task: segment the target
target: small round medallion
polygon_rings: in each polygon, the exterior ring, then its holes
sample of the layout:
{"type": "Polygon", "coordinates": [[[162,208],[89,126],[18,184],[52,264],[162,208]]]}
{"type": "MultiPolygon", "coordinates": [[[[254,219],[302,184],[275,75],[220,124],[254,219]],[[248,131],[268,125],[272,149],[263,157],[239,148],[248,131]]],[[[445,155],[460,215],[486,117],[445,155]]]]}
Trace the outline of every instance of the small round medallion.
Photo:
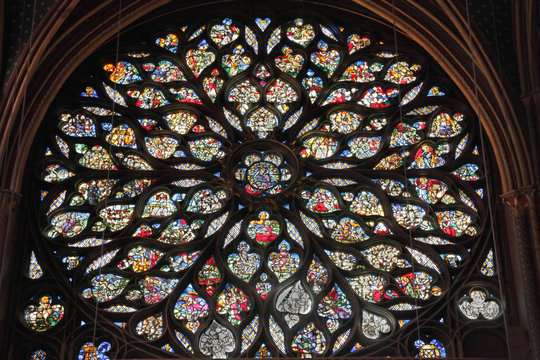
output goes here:
{"type": "Polygon", "coordinates": [[[250,188],[254,190],[267,190],[273,188],[278,185],[281,177],[277,166],[269,162],[265,161],[259,161],[250,166],[247,170],[246,177],[250,188]]]}
{"type": "Polygon", "coordinates": [[[235,151],[231,157],[231,168],[233,177],[237,182],[248,194],[262,196],[276,195],[284,191],[296,179],[297,166],[297,162],[296,158],[292,152],[281,144],[277,142],[269,140],[260,140],[243,144],[235,151]]]}

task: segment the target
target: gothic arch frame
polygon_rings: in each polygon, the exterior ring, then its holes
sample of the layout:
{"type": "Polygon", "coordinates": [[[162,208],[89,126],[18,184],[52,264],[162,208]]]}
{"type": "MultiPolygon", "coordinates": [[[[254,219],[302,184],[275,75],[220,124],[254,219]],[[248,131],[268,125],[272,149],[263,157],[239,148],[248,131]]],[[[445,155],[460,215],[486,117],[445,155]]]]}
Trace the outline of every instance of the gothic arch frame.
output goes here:
{"type": "MultiPolygon", "coordinates": [[[[26,47],[9,81],[2,101],[0,155],[9,159],[5,171],[10,176],[3,191],[1,203],[6,215],[2,217],[2,230],[3,241],[0,245],[0,251],[4,254],[12,254],[16,248],[16,217],[21,216],[20,195],[24,180],[26,161],[37,130],[54,98],[74,70],[92,53],[114,37],[119,27],[123,31],[161,7],[167,8],[171,2],[166,0],[147,1],[137,0],[124,7],[119,17],[117,1],[109,0],[94,8],[82,1],[63,0],[56,2],[46,18],[35,31],[33,38],[26,47]],[[19,129],[27,129],[23,137],[19,133],[19,129]],[[85,36],[69,36],[74,33],[85,36]]],[[[531,159],[525,144],[525,138],[517,120],[518,112],[497,71],[492,56],[483,50],[482,39],[473,34],[470,46],[467,20],[463,9],[449,0],[439,1],[439,7],[445,10],[443,16],[435,6],[420,5],[421,1],[399,2],[393,10],[391,1],[355,0],[342,7],[326,5],[350,13],[354,16],[369,16],[360,12],[362,7],[390,23],[395,23],[400,36],[407,36],[425,49],[452,79],[476,112],[481,121],[493,150],[493,158],[497,168],[491,176],[499,179],[499,195],[530,187],[534,182],[531,159]],[[471,60],[471,46],[473,54],[478,90],[478,99],[475,93],[473,66],[471,60]],[[452,24],[446,25],[442,16],[452,24]]],[[[518,232],[504,244],[513,254],[511,269],[514,274],[516,293],[528,297],[527,278],[519,281],[519,274],[524,271],[518,262],[521,252],[518,232]]],[[[538,310],[531,309],[527,303],[517,303],[516,315],[531,332],[531,339],[538,333],[538,321],[531,313],[538,315],[538,310]]],[[[11,288],[7,275],[17,260],[3,256],[1,289],[11,288]]],[[[182,5],[174,4],[179,12],[198,5],[194,2],[186,2],[182,5]]],[[[2,291],[0,303],[5,309],[8,302],[7,291],[2,291]]],[[[511,224],[511,218],[499,215],[503,223],[511,224]]],[[[225,1],[213,1],[209,6],[229,2],[225,1]]],[[[310,2],[302,2],[302,6],[308,6],[310,2]]]]}

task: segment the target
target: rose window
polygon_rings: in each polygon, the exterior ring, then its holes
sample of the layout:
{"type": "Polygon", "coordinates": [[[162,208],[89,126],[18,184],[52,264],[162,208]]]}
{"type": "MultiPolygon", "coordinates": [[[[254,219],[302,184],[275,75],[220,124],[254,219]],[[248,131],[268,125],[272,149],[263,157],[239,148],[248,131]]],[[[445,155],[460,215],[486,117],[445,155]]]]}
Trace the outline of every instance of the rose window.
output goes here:
{"type": "MultiPolygon", "coordinates": [[[[118,61],[109,53],[81,85],[75,105],[65,105],[52,116],[51,137],[45,148],[41,179],[43,244],[74,295],[50,294],[59,310],[71,314],[69,297],[89,314],[97,307],[99,340],[86,345],[95,355],[136,357],[148,354],[222,358],[233,357],[363,355],[375,354],[410,336],[409,354],[418,355],[412,323],[435,316],[457,280],[484,228],[483,177],[476,142],[475,118],[438,68],[414,51],[395,54],[391,42],[357,28],[334,26],[312,17],[246,20],[222,18],[158,34],[153,40],[119,52],[118,61]],[[110,340],[121,333],[126,346],[110,340]]],[[[29,326],[41,331],[62,323],[61,314],[50,321],[31,320],[29,326]]],[[[473,301],[460,307],[469,313],[492,314],[473,301]]],[[[89,332],[89,325],[81,328],[81,339],[89,332]]],[[[84,323],[92,324],[92,314],[84,323]]]]}

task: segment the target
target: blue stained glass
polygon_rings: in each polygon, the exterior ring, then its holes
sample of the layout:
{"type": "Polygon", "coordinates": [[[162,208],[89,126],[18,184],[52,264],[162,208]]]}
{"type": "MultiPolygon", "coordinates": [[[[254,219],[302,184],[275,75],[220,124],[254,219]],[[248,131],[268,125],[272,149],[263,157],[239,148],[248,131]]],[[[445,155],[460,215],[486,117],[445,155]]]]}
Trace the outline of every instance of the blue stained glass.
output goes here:
{"type": "Polygon", "coordinates": [[[417,96],[420,91],[423,84],[424,83],[420,83],[420,84],[416,86],[408,92],[405,95],[401,101],[401,104],[402,106],[407,104],[413,100],[417,96]]]}
{"type": "Polygon", "coordinates": [[[175,329],[175,334],[178,339],[183,346],[185,347],[188,352],[192,354],[194,353],[191,344],[186,336],[185,336],[180,332],[176,330],[175,329]]]}
{"type": "Polygon", "coordinates": [[[224,108],[223,110],[226,118],[233,127],[240,131],[243,131],[238,117],[231,112],[224,108]]]}
{"type": "Polygon", "coordinates": [[[56,140],[58,147],[62,153],[66,158],[69,158],[69,147],[65,141],[61,138],[58,136],[56,136],[56,140]]]}
{"type": "Polygon", "coordinates": [[[34,250],[33,252],[32,250],[30,258],[30,262],[28,272],[28,276],[32,279],[37,279],[43,276],[43,271],[37,260],[34,250]]]}
{"type": "Polygon", "coordinates": [[[105,341],[100,343],[96,346],[93,342],[86,342],[81,348],[78,356],[78,360],[111,360],[107,353],[112,349],[112,345],[109,342],[105,341]]]}
{"type": "Polygon", "coordinates": [[[431,88],[428,93],[427,96],[442,96],[446,95],[444,91],[443,91],[437,86],[435,86],[431,88]]]}
{"type": "Polygon", "coordinates": [[[270,23],[271,23],[271,19],[269,18],[261,19],[263,18],[256,18],[255,21],[258,27],[264,32],[270,23]]]}
{"type": "Polygon", "coordinates": [[[301,136],[312,130],[318,125],[319,121],[319,120],[317,117],[316,119],[312,120],[305,125],[299,132],[298,136],[301,136]]]}
{"type": "Polygon", "coordinates": [[[281,329],[272,316],[270,316],[269,321],[270,332],[272,339],[276,345],[282,353],[286,354],[285,341],[284,335],[281,329]]]}
{"type": "Polygon", "coordinates": [[[268,42],[266,50],[267,52],[268,55],[277,44],[281,39],[281,27],[277,27],[272,33],[268,42]]]}
{"type": "Polygon", "coordinates": [[[174,34],[170,33],[171,34],[168,34],[164,37],[157,38],[155,41],[156,45],[157,45],[174,53],[177,51],[178,41],[178,36],[174,34]]]}
{"type": "Polygon", "coordinates": [[[443,343],[436,339],[434,339],[427,343],[419,339],[414,342],[416,348],[419,349],[418,355],[415,357],[426,358],[446,358],[446,351],[443,343]]]}
{"type": "Polygon", "coordinates": [[[242,343],[241,348],[242,352],[246,350],[252,343],[256,336],[259,325],[259,317],[258,314],[244,330],[242,333],[242,343]]]}
{"type": "Polygon", "coordinates": [[[333,33],[329,28],[322,25],[320,25],[321,30],[325,36],[326,36],[333,40],[337,41],[337,39],[333,33]]]}
{"type": "Polygon", "coordinates": [[[300,215],[302,220],[309,230],[313,232],[316,235],[320,237],[324,237],[318,225],[315,220],[308,216],[304,213],[300,211],[300,215]]]}
{"type": "Polygon", "coordinates": [[[256,55],[257,53],[258,55],[258,42],[255,34],[250,28],[246,26],[245,29],[246,42],[252,47],[256,55]]]}
{"type": "Polygon", "coordinates": [[[287,130],[288,129],[296,123],[302,114],[303,108],[300,108],[300,109],[289,117],[285,123],[283,127],[283,130],[287,130]]]}
{"type": "Polygon", "coordinates": [[[91,97],[96,98],[98,97],[97,93],[93,87],[88,86],[84,89],[86,90],[81,93],[81,96],[86,97],[91,97]]]}
{"type": "Polygon", "coordinates": [[[46,352],[43,350],[37,350],[31,354],[29,359],[32,360],[45,360],[46,358],[46,352]]]}
{"type": "Polygon", "coordinates": [[[205,29],[205,26],[203,26],[199,28],[189,37],[189,41],[193,40],[199,36],[205,29]]]}

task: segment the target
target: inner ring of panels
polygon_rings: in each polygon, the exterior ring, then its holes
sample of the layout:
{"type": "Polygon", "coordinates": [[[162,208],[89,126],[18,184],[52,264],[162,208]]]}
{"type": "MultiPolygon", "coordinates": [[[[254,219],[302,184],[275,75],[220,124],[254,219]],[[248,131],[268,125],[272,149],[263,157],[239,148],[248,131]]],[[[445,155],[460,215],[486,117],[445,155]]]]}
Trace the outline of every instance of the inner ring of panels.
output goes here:
{"type": "MultiPolygon", "coordinates": [[[[69,279],[84,308],[98,307],[99,319],[110,319],[129,341],[161,354],[166,351],[192,357],[238,357],[360,355],[393,344],[411,320],[436,313],[484,229],[480,162],[475,143],[475,118],[436,68],[415,52],[395,54],[392,45],[359,27],[341,27],[313,16],[281,18],[221,18],[187,26],[178,24],[144,44],[133,44],[133,50],[107,55],[75,95],[78,100],[58,112],[44,162],[41,229],[46,244],[69,279]]],[[[105,345],[110,357],[119,349],[105,345]]]]}

